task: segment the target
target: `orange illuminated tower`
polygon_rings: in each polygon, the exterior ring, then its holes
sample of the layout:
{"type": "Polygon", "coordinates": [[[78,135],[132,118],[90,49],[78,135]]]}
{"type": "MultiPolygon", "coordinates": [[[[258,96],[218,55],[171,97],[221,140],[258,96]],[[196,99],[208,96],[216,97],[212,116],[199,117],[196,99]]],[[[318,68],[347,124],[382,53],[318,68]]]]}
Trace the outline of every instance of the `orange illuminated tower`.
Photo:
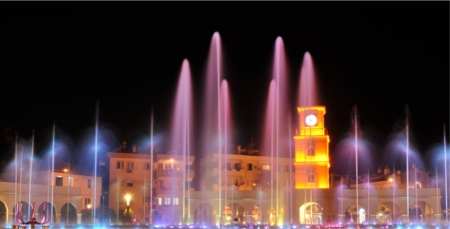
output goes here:
{"type": "Polygon", "coordinates": [[[298,107],[299,118],[300,122],[299,130],[294,137],[295,145],[295,189],[314,188],[329,188],[329,136],[325,128],[324,121],[324,116],[326,112],[324,106],[312,106],[310,107],[298,107]]]}

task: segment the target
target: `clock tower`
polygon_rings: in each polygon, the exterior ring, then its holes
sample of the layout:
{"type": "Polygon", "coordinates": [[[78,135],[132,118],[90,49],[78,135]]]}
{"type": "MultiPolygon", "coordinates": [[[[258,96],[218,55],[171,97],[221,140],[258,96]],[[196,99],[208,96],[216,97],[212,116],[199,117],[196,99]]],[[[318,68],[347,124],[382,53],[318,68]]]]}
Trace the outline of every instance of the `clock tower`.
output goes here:
{"type": "Polygon", "coordinates": [[[324,125],[324,116],[326,111],[324,106],[313,106],[309,107],[299,107],[297,108],[300,120],[299,130],[294,137],[295,145],[295,189],[314,188],[329,188],[329,136],[324,125]]]}

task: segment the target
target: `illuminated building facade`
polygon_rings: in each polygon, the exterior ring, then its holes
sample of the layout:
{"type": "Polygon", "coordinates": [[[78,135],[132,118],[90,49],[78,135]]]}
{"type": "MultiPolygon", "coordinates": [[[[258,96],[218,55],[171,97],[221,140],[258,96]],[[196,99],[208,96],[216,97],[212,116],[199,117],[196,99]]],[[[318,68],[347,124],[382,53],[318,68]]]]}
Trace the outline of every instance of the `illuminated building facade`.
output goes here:
{"type": "Polygon", "coordinates": [[[110,207],[121,212],[127,208],[123,198],[128,194],[132,196],[131,207],[137,222],[147,220],[150,209],[147,201],[153,203],[153,224],[231,224],[237,217],[241,223],[278,225],[283,224],[369,223],[404,222],[439,222],[442,216],[440,204],[441,194],[429,174],[414,167],[410,171],[408,183],[404,171],[392,171],[387,167],[369,176],[362,173],[358,179],[358,208],[356,208],[357,198],[355,177],[337,174],[329,174],[329,139],[324,120],[325,106],[298,107],[299,121],[299,128],[294,137],[294,155],[290,157],[281,157],[274,161],[270,157],[259,151],[252,140],[248,147],[237,146],[235,152],[227,154],[210,153],[206,157],[195,159],[192,155],[186,160],[179,156],[168,154],[155,154],[152,160],[149,154],[110,152],[110,207]],[[406,187],[410,187],[409,206],[406,201],[407,192],[406,187]],[[421,215],[414,216],[415,209],[420,209],[421,215]],[[147,200],[152,187],[152,201],[147,200]],[[153,163],[153,171],[150,171],[149,163],[153,163]],[[152,184],[148,181],[151,177],[155,180],[152,184]],[[193,186],[194,179],[197,185],[193,186]]]}
{"type": "Polygon", "coordinates": [[[187,207],[183,199],[187,199],[187,194],[189,189],[194,189],[190,187],[194,173],[191,167],[194,159],[194,156],[186,157],[186,165],[183,165],[183,156],[166,154],[155,154],[153,160],[150,154],[137,153],[135,146],[132,152],[109,152],[109,194],[109,207],[113,209],[117,214],[117,221],[132,223],[140,223],[153,221],[160,223],[167,223],[182,220],[183,215],[189,214],[184,212],[187,207]],[[149,212],[153,211],[153,219],[149,212]]]}
{"type": "Polygon", "coordinates": [[[31,187],[29,184],[29,175],[28,171],[23,173],[20,177],[22,182],[15,183],[15,177],[14,173],[8,173],[2,174],[4,179],[0,180],[0,226],[13,223],[14,215],[14,206],[16,202],[22,202],[23,216],[24,221],[28,221],[29,216],[27,210],[31,204],[35,203],[35,212],[36,218],[40,220],[43,216],[43,203],[47,201],[48,217],[52,213],[52,224],[70,224],[93,223],[91,213],[85,214],[87,212],[91,212],[94,207],[100,206],[100,195],[94,196],[94,183],[97,182],[97,189],[98,193],[102,193],[102,178],[84,174],[78,171],[65,168],[54,172],[52,177],[52,172],[48,170],[38,171],[32,173],[31,187]],[[50,195],[52,188],[54,195],[53,200],[50,195]]]}
{"type": "Polygon", "coordinates": [[[312,107],[299,107],[298,109],[300,125],[299,130],[296,136],[294,136],[295,142],[295,189],[314,188],[329,188],[329,144],[330,140],[326,130],[324,122],[325,108],[324,106],[316,106],[312,107]]]}

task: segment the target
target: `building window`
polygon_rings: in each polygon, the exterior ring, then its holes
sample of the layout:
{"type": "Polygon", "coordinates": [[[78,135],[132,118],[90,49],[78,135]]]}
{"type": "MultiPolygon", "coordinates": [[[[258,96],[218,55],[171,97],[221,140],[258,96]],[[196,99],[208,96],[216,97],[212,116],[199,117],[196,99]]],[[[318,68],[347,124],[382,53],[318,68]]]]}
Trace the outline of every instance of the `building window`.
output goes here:
{"type": "Polygon", "coordinates": [[[295,166],[292,166],[292,172],[295,172],[295,166]]]}
{"type": "Polygon", "coordinates": [[[309,147],[311,148],[308,148],[308,156],[315,156],[315,151],[313,147],[309,147]]]}
{"type": "Polygon", "coordinates": [[[261,169],[266,170],[270,170],[270,165],[263,165],[263,168],[261,169]]]}
{"type": "Polygon", "coordinates": [[[150,170],[150,163],[145,163],[145,161],[143,166],[144,170],[150,170]]]}
{"type": "Polygon", "coordinates": [[[72,182],[73,184],[72,179],[73,181],[72,177],[68,177],[68,186],[71,187],[72,187],[72,182]]]}
{"type": "Polygon", "coordinates": [[[289,172],[289,165],[284,165],[284,172],[289,172]]]}
{"type": "Polygon", "coordinates": [[[173,204],[175,205],[179,205],[179,198],[175,197],[177,198],[173,198],[173,204]]]}
{"type": "Polygon", "coordinates": [[[135,169],[134,164],[134,162],[127,162],[127,167],[126,168],[128,173],[132,173],[132,169],[133,171],[135,169]]]}
{"type": "Polygon", "coordinates": [[[248,171],[252,171],[252,167],[253,167],[251,163],[249,163],[247,169],[248,171]]]}
{"type": "Polygon", "coordinates": [[[127,187],[133,187],[133,183],[131,182],[127,182],[127,187]]]}
{"type": "Polygon", "coordinates": [[[87,183],[88,188],[91,188],[91,182],[92,184],[91,179],[88,179],[88,185],[87,183]]]}
{"type": "Polygon", "coordinates": [[[163,170],[163,164],[162,163],[158,163],[158,170],[163,170]]]}
{"type": "Polygon", "coordinates": [[[230,171],[231,169],[231,165],[228,161],[226,164],[226,169],[230,171]]]}
{"type": "Polygon", "coordinates": [[[315,178],[314,174],[310,174],[308,177],[308,183],[315,183],[315,178]]]}
{"type": "Polygon", "coordinates": [[[56,176],[55,185],[56,186],[63,186],[63,177],[59,176],[57,178],[56,176]]]}
{"type": "Polygon", "coordinates": [[[124,169],[124,162],[122,161],[118,161],[116,165],[116,168],[119,169],[124,169]]]}
{"type": "Polygon", "coordinates": [[[162,198],[161,197],[157,197],[158,205],[162,205],[162,198]]]}
{"type": "Polygon", "coordinates": [[[236,163],[234,164],[235,170],[240,171],[241,170],[241,166],[240,163],[236,163]]]}
{"type": "Polygon", "coordinates": [[[172,199],[167,197],[165,198],[164,199],[164,204],[166,205],[170,205],[171,200],[172,199]]]}

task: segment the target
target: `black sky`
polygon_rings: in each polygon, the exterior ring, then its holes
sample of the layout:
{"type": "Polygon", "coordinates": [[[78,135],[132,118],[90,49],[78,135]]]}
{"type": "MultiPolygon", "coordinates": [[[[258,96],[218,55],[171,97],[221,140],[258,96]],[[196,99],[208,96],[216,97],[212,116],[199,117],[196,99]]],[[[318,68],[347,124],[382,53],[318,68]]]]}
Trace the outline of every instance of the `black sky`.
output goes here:
{"type": "Polygon", "coordinates": [[[132,141],[148,133],[151,105],[155,110],[157,131],[163,132],[168,125],[171,107],[182,61],[185,57],[190,61],[197,99],[202,96],[203,74],[211,38],[215,30],[220,33],[225,54],[226,78],[230,83],[237,134],[236,142],[246,144],[250,138],[259,136],[269,81],[274,42],[277,36],[283,37],[289,63],[292,91],[297,89],[300,67],[304,52],[309,50],[315,62],[321,103],[327,107],[326,124],[331,134],[331,150],[350,127],[350,113],[353,105],[357,105],[361,116],[361,125],[381,147],[408,103],[411,113],[413,132],[418,146],[423,154],[434,144],[442,141],[442,125],[449,122],[449,2],[405,2],[395,4],[386,2],[373,3],[363,2],[189,2],[64,2],[26,3],[2,2],[0,9],[0,73],[1,77],[0,128],[14,126],[26,133],[34,129],[39,133],[47,133],[55,119],[59,128],[74,139],[80,138],[84,131],[93,126],[96,100],[100,100],[100,122],[112,130],[119,141],[125,139],[132,141]]]}

